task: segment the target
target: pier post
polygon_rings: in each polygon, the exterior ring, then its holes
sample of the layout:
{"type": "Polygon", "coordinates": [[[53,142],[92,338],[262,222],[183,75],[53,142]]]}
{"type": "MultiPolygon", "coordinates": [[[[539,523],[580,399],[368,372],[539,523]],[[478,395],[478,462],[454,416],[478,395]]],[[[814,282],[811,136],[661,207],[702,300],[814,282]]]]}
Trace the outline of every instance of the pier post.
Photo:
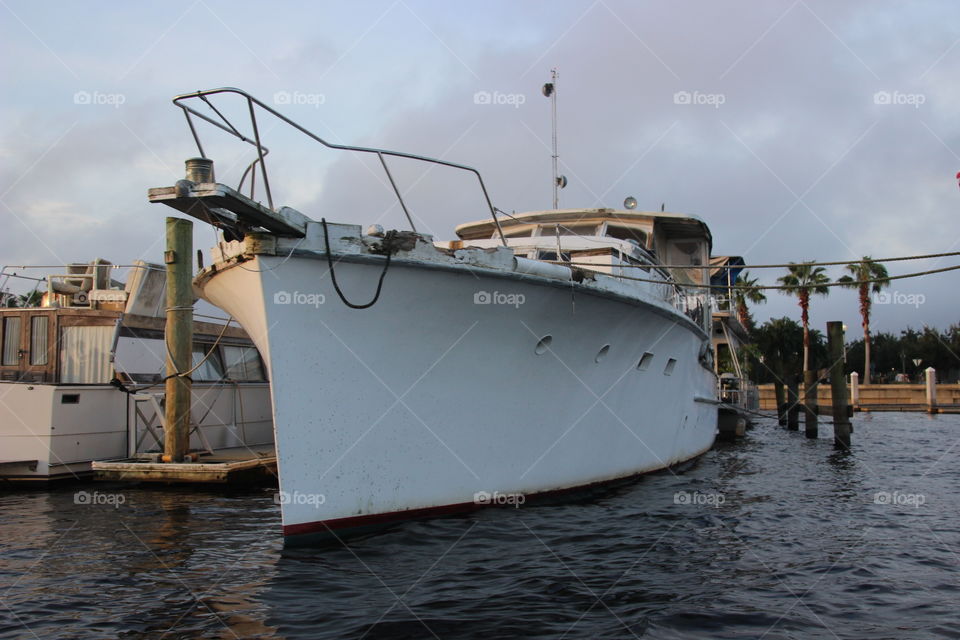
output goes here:
{"type": "Polygon", "coordinates": [[[787,422],[787,413],[786,396],[783,382],[779,378],[774,381],[775,401],[779,426],[786,426],[787,422]]]}
{"type": "Polygon", "coordinates": [[[859,373],[855,371],[850,373],[850,383],[851,405],[855,411],[859,408],[860,392],[859,387],[859,373]]]}
{"type": "Polygon", "coordinates": [[[926,392],[927,410],[928,413],[938,413],[936,392],[937,394],[936,381],[936,370],[932,367],[928,367],[925,371],[926,392]]]}
{"type": "MultiPolygon", "coordinates": [[[[834,429],[834,443],[837,448],[849,448],[851,443],[851,434],[852,428],[848,415],[847,390],[844,378],[843,367],[844,334],[842,322],[833,321],[827,323],[828,348],[831,365],[830,370],[830,379],[832,399],[832,409],[834,429]]],[[[858,375],[855,371],[851,376],[851,388],[856,399],[858,375]]]]}
{"type": "Polygon", "coordinates": [[[165,339],[167,347],[166,376],[166,396],[163,462],[182,462],[188,452],[192,385],[190,377],[176,374],[189,371],[192,365],[193,301],[192,274],[192,244],[193,222],[184,219],[168,217],[166,221],[166,247],[165,256],[167,289],[165,339]]]}
{"type": "Polygon", "coordinates": [[[795,376],[791,376],[787,386],[788,408],[787,410],[788,422],[787,426],[788,430],[799,430],[799,421],[800,401],[797,381],[795,376]]]}
{"type": "Polygon", "coordinates": [[[818,403],[817,392],[817,372],[813,371],[804,371],[803,377],[804,391],[805,434],[807,438],[818,438],[818,419],[816,411],[818,403]]]}

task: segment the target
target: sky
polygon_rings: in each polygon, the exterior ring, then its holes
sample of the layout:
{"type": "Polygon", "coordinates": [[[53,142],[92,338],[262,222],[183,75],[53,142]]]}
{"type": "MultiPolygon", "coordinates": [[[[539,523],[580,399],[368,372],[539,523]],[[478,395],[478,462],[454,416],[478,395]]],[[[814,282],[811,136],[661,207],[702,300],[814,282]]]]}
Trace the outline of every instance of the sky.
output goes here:
{"type": "MultiPolygon", "coordinates": [[[[953,2],[815,1],[674,2],[658,1],[447,2],[427,1],[263,3],[198,0],[145,3],[0,1],[0,264],[61,264],[101,256],[117,264],[162,259],[164,207],[147,203],[146,191],[183,178],[183,161],[198,154],[181,112],[170,103],[173,95],[222,86],[242,88],[330,142],[390,148],[470,165],[482,173],[494,205],[508,212],[551,208],[550,103],[539,91],[556,67],[560,171],[568,178],[560,207],[619,207],[631,195],[642,209],[696,214],[711,227],[716,255],[743,255],[748,264],[907,256],[960,250],[960,194],[955,176],[960,169],[960,86],[950,72],[960,65],[960,23],[953,2]]],[[[275,204],[294,207],[314,219],[408,228],[378,165],[358,154],[327,149],[267,117],[260,123],[275,204]]],[[[400,161],[390,165],[421,230],[443,241],[462,222],[488,217],[478,186],[468,173],[400,161]]],[[[874,332],[958,323],[955,272],[893,282],[873,313],[874,332]]],[[[220,181],[234,185],[253,156],[252,149],[207,126],[199,133],[220,181]]],[[[814,298],[810,323],[821,330],[829,319],[860,326],[856,292],[834,288],[828,298],[814,298]]],[[[767,303],[753,308],[755,319],[800,315],[795,300],[771,290],[767,303]]],[[[891,276],[960,264],[960,256],[887,264],[891,276]]],[[[222,95],[224,114],[250,132],[241,103],[222,95]]],[[[194,246],[205,249],[215,242],[211,228],[197,223],[194,246]]],[[[783,270],[754,270],[762,282],[771,285],[783,270]]]]}

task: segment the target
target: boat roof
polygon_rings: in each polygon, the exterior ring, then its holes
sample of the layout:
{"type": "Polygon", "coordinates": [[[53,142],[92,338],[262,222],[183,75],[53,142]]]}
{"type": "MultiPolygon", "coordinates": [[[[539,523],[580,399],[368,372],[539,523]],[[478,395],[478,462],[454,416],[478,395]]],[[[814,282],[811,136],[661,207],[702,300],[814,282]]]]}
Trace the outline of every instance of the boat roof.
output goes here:
{"type": "MultiPolygon", "coordinates": [[[[663,228],[671,235],[694,235],[706,237],[712,246],[712,236],[706,223],[695,215],[661,211],[657,212],[629,210],[620,210],[609,208],[545,210],[511,214],[498,218],[502,228],[506,229],[511,227],[532,224],[544,224],[565,222],[572,223],[580,223],[593,220],[603,221],[614,220],[621,223],[630,224],[654,223],[663,228]]],[[[493,218],[460,224],[455,229],[456,235],[462,239],[490,238],[496,228],[493,218]]]]}
{"type": "Polygon", "coordinates": [[[710,259],[711,270],[710,275],[712,285],[727,286],[727,275],[729,271],[730,282],[735,282],[744,268],[736,268],[728,269],[727,266],[736,266],[745,267],[745,262],[742,256],[712,256],[710,259]]]}

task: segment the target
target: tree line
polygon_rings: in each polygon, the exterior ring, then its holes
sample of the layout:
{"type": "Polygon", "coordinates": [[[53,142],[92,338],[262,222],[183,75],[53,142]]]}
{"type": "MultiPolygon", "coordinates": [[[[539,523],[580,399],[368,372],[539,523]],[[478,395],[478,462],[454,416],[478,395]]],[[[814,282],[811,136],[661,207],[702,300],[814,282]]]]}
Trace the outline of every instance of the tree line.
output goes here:
{"type": "MultiPolygon", "coordinates": [[[[949,326],[944,332],[928,326],[920,330],[908,327],[897,334],[881,332],[871,336],[872,352],[873,383],[895,382],[899,373],[913,382],[921,382],[926,367],[936,368],[938,382],[957,382],[960,377],[960,323],[949,326]]],[[[778,378],[786,382],[794,376],[799,376],[803,362],[804,334],[801,324],[787,317],[769,320],[751,331],[752,343],[744,348],[741,358],[751,380],[758,384],[777,382],[778,378]]],[[[809,329],[809,366],[816,371],[826,370],[833,363],[829,360],[825,335],[817,329],[809,329]]],[[[846,342],[845,373],[859,372],[862,381],[865,368],[865,344],[863,338],[846,342]]]]}
{"type": "Polygon", "coordinates": [[[861,319],[862,337],[846,344],[845,372],[859,371],[862,384],[893,381],[899,375],[916,381],[922,370],[931,366],[937,369],[939,381],[955,381],[960,375],[960,325],[952,325],[943,333],[928,327],[919,331],[911,328],[904,329],[899,336],[888,333],[871,335],[870,326],[873,298],[891,283],[886,267],[867,255],[843,267],[847,274],[832,282],[825,269],[814,262],[790,263],[787,273],[777,279],[780,292],[795,297],[800,308],[800,324],[788,318],[771,319],[759,327],[754,325],[748,305],[766,302],[766,297],[758,282],[745,271],[741,273],[733,287],[734,306],[740,322],[752,336],[752,344],[744,349],[743,364],[755,382],[773,382],[777,378],[801,376],[803,371],[829,368],[824,334],[809,327],[809,310],[814,296],[828,296],[837,282],[840,287],[856,290],[861,319]]]}

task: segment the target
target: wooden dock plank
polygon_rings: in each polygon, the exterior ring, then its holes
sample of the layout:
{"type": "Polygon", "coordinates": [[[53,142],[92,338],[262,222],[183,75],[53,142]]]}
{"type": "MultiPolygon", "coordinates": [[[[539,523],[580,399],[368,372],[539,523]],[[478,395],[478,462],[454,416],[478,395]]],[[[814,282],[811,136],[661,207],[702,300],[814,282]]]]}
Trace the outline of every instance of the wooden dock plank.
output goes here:
{"type": "Polygon", "coordinates": [[[228,483],[260,474],[276,477],[277,460],[274,447],[272,446],[244,447],[216,450],[213,455],[202,456],[198,462],[169,463],[157,462],[153,458],[133,459],[97,462],[91,463],[95,480],[139,482],[185,483],[228,483]]]}

